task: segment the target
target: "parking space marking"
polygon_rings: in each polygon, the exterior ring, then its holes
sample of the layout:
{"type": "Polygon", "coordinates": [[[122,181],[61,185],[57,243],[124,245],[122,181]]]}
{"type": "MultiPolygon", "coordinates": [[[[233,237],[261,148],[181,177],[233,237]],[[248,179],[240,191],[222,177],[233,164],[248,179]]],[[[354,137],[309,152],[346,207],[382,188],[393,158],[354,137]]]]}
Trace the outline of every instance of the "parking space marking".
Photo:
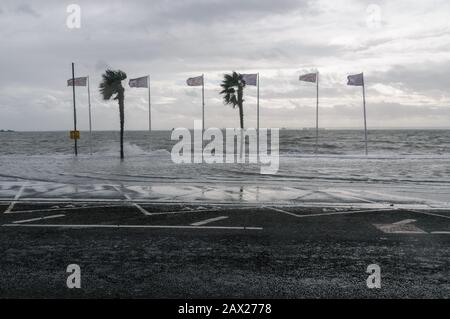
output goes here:
{"type": "Polygon", "coordinates": [[[142,213],[147,216],[148,216],[153,214],[150,213],[139,205],[140,204],[133,203],[135,204],[131,204],[135,207],[142,213]]]}
{"type": "Polygon", "coordinates": [[[133,199],[127,194],[123,192],[115,185],[111,185],[115,190],[125,197],[128,201],[132,203],[131,205],[136,208],[142,213],[147,216],[153,215],[136,203],[133,203],[133,199]]]}
{"type": "Polygon", "coordinates": [[[228,218],[228,216],[217,216],[219,217],[212,218],[197,222],[191,224],[191,226],[199,226],[203,225],[228,218]]]}
{"type": "Polygon", "coordinates": [[[220,209],[201,209],[197,210],[189,210],[175,211],[165,212],[151,213],[152,216],[158,215],[162,215],[181,214],[193,213],[208,212],[214,212],[222,210],[220,209]]]}
{"type": "Polygon", "coordinates": [[[23,192],[23,191],[27,185],[27,183],[24,183],[19,190],[15,196],[13,200],[8,207],[4,212],[6,214],[12,213],[11,212],[12,210],[19,199],[23,192]]]}
{"type": "Polygon", "coordinates": [[[300,215],[283,210],[278,208],[266,206],[263,207],[279,212],[293,216],[298,218],[313,217],[328,216],[337,215],[354,214],[358,213],[375,212],[392,211],[396,211],[397,209],[390,208],[378,209],[361,210],[349,211],[334,212],[310,214],[300,215]]]}
{"type": "Polygon", "coordinates": [[[296,217],[300,217],[300,216],[294,213],[289,212],[278,208],[266,206],[263,206],[263,208],[265,208],[275,211],[283,213],[289,215],[296,217]]]}
{"type": "Polygon", "coordinates": [[[209,229],[224,230],[263,230],[262,227],[236,226],[203,226],[181,225],[111,225],[99,224],[93,225],[71,224],[3,224],[2,227],[25,227],[48,228],[72,228],[76,229],[99,228],[113,228],[146,229],[198,229],[205,230],[209,229]]]}
{"type": "Polygon", "coordinates": [[[314,214],[300,215],[296,215],[301,218],[308,217],[328,216],[337,215],[343,215],[350,214],[363,213],[378,212],[382,212],[397,211],[397,209],[387,208],[383,208],[385,209],[372,209],[364,210],[344,211],[338,212],[322,213],[314,214]]]}
{"type": "Polygon", "coordinates": [[[426,200],[422,198],[407,196],[395,194],[396,195],[383,193],[371,190],[363,190],[364,193],[372,194],[374,195],[392,198],[397,200],[398,201],[399,199],[403,201],[408,200],[406,201],[413,202],[425,202],[425,201],[432,205],[444,206],[448,206],[448,202],[439,201],[428,199],[426,200]]]}
{"type": "Polygon", "coordinates": [[[428,233],[422,230],[416,230],[418,231],[410,230],[412,231],[404,230],[402,231],[400,230],[396,231],[386,232],[384,233],[401,234],[426,234],[428,233]]]}
{"type": "Polygon", "coordinates": [[[11,223],[15,224],[19,224],[24,223],[37,221],[49,219],[64,217],[66,215],[62,214],[57,214],[59,215],[54,215],[42,217],[35,218],[23,220],[15,221],[11,223]]]}
{"type": "Polygon", "coordinates": [[[354,195],[357,195],[352,192],[341,190],[332,189],[330,190],[325,190],[321,191],[321,192],[334,196],[340,196],[341,198],[354,199],[364,202],[374,204],[379,204],[381,203],[377,202],[356,196],[354,195]]]}
{"type": "Polygon", "coordinates": [[[373,224],[376,228],[385,233],[398,234],[427,234],[427,232],[419,228],[413,224],[417,220],[413,219],[406,219],[394,223],[388,224],[373,224]]]}
{"type": "Polygon", "coordinates": [[[12,211],[8,214],[15,214],[36,213],[44,212],[61,211],[75,210],[88,209],[104,208],[125,207],[131,207],[131,205],[128,205],[119,204],[115,205],[108,205],[96,206],[98,205],[93,206],[89,206],[71,207],[62,207],[54,208],[40,209],[30,210],[12,211]]]}
{"type": "Polygon", "coordinates": [[[450,235],[450,231],[434,231],[430,232],[430,234],[446,234],[450,235]]]}

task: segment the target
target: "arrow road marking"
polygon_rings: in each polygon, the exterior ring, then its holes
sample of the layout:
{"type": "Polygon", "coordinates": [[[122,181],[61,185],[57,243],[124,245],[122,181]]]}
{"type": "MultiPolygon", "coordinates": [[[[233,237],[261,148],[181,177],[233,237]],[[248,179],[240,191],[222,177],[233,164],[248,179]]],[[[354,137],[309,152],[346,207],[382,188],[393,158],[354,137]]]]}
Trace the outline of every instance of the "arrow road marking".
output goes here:
{"type": "Polygon", "coordinates": [[[423,230],[412,224],[413,223],[417,221],[413,219],[406,219],[401,221],[390,224],[373,224],[375,227],[385,233],[400,234],[424,234],[428,233],[423,230]]]}

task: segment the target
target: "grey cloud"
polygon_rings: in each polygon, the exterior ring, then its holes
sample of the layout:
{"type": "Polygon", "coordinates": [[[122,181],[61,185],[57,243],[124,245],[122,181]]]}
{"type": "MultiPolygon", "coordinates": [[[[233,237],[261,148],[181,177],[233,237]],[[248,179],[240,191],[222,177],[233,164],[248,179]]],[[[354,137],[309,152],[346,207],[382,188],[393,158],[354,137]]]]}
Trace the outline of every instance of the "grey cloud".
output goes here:
{"type": "MultiPolygon", "coordinates": [[[[398,127],[409,128],[413,127],[432,128],[443,128],[450,120],[450,107],[426,107],[418,105],[405,105],[393,103],[371,103],[367,105],[367,121],[369,129],[398,127]],[[435,123],[435,125],[430,125],[430,123],[435,123]]],[[[341,104],[330,107],[322,107],[320,110],[320,122],[321,126],[330,128],[337,127],[342,127],[355,128],[362,127],[363,119],[362,106],[346,105],[341,104]]],[[[282,111],[275,109],[270,110],[266,109],[262,112],[269,118],[273,117],[277,119],[276,123],[281,126],[292,127],[310,127],[314,125],[315,108],[306,106],[294,101],[289,101],[295,108],[287,109],[282,111]]]]}
{"type": "Polygon", "coordinates": [[[20,14],[24,14],[29,15],[33,17],[37,18],[41,16],[30,4],[23,3],[18,6],[17,6],[15,11],[20,14]]]}
{"type": "Polygon", "coordinates": [[[280,0],[276,1],[270,0],[230,0],[226,1],[210,0],[180,0],[176,1],[164,2],[164,4],[160,9],[159,13],[162,19],[167,21],[179,23],[182,22],[189,22],[197,24],[207,22],[222,23],[227,20],[250,23],[255,19],[270,15],[290,13],[301,9],[306,10],[308,7],[308,1],[290,0],[280,0]]]}
{"type": "Polygon", "coordinates": [[[105,70],[109,68],[110,68],[109,64],[106,62],[102,60],[98,60],[95,65],[95,70],[100,72],[105,70]]]}
{"type": "MultiPolygon", "coordinates": [[[[298,76],[302,71],[317,68],[321,71],[321,101],[324,125],[345,126],[360,126],[360,92],[345,85],[345,73],[367,67],[368,95],[368,110],[371,122],[381,126],[385,122],[404,126],[407,122],[423,125],[448,125],[448,108],[434,108],[430,105],[444,105],[448,100],[450,58],[443,48],[449,45],[450,35],[446,34],[444,23],[429,24],[415,34],[407,36],[410,52],[401,52],[399,42],[403,37],[402,30],[374,36],[359,24],[365,18],[359,15],[355,28],[339,28],[349,17],[346,10],[362,10],[361,15],[365,14],[365,4],[351,0],[343,7],[330,0],[318,2],[288,0],[276,1],[161,0],[145,1],[76,1],[82,7],[82,27],[78,30],[68,30],[65,25],[67,3],[51,0],[39,3],[24,1],[20,11],[15,1],[3,0],[1,6],[0,33],[3,43],[0,60],[5,61],[0,79],[0,127],[11,124],[15,130],[41,125],[45,129],[65,129],[70,126],[71,114],[70,109],[71,95],[65,83],[71,73],[70,62],[76,62],[76,75],[90,74],[96,129],[113,129],[117,127],[116,105],[101,101],[97,88],[102,72],[108,67],[123,69],[131,77],[151,74],[154,111],[159,117],[157,128],[169,128],[179,125],[191,126],[193,118],[200,115],[199,90],[186,88],[185,79],[205,72],[207,79],[206,99],[207,105],[207,119],[212,126],[237,125],[237,112],[222,104],[219,85],[223,72],[261,72],[261,111],[267,126],[309,126],[314,116],[315,87],[299,83],[298,76]],[[378,83],[389,85],[411,94],[422,93],[422,100],[395,104],[386,96],[370,87],[378,83]],[[357,49],[331,43],[335,37],[352,37],[365,40],[357,49]],[[423,46],[425,40],[430,42],[431,49],[423,46]],[[50,120],[36,122],[35,118],[50,120]],[[436,55],[440,61],[431,60],[436,55]]],[[[133,129],[146,128],[145,93],[127,89],[126,108],[131,120],[126,126],[133,129]]],[[[248,88],[245,93],[246,102],[246,122],[254,124],[256,88],[248,88]]],[[[77,93],[81,113],[85,111],[86,94],[82,87],[77,93]]],[[[442,13],[437,8],[427,16],[439,18],[442,13]]],[[[412,26],[418,23],[413,19],[401,21],[412,26]]],[[[85,125],[83,113],[80,117],[80,126],[85,125]]],[[[411,2],[405,1],[402,7],[409,8],[411,2]]],[[[391,12],[394,20],[397,13],[391,12]]]]}
{"type": "Polygon", "coordinates": [[[413,65],[398,65],[394,66],[385,72],[379,72],[369,76],[368,79],[372,82],[376,82],[386,84],[402,84],[402,86],[418,92],[435,91],[441,91],[439,90],[447,91],[450,87],[450,59],[449,61],[437,63],[438,62],[431,62],[413,65]]]}

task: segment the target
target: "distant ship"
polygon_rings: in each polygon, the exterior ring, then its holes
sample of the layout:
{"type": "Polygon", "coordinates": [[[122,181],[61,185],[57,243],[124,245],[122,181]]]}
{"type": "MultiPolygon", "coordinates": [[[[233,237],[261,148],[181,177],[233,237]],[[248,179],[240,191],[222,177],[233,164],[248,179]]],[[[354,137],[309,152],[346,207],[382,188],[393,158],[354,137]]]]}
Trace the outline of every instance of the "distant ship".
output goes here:
{"type": "Polygon", "coordinates": [[[10,130],[2,130],[4,129],[0,130],[0,132],[14,132],[16,131],[10,130]]]}

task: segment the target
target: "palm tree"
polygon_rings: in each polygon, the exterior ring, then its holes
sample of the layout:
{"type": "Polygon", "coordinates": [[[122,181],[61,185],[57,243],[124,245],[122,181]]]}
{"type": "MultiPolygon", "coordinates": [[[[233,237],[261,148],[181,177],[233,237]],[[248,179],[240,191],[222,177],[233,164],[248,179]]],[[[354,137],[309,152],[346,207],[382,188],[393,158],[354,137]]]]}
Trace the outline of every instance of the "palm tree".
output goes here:
{"type": "Polygon", "coordinates": [[[119,106],[120,122],[120,156],[122,160],[124,157],[123,147],[124,125],[124,93],[125,89],[122,85],[121,81],[125,80],[127,77],[126,73],[120,70],[113,70],[107,69],[102,76],[102,81],[99,86],[99,90],[104,100],[109,100],[112,98],[118,101],[119,106]]]}
{"type": "Polygon", "coordinates": [[[240,126],[242,130],[244,128],[244,124],[243,101],[244,103],[243,95],[243,91],[246,85],[242,75],[234,71],[233,70],[232,74],[225,74],[224,79],[221,86],[224,89],[219,93],[224,95],[224,104],[229,104],[234,108],[239,107],[240,122],[240,126]]]}

